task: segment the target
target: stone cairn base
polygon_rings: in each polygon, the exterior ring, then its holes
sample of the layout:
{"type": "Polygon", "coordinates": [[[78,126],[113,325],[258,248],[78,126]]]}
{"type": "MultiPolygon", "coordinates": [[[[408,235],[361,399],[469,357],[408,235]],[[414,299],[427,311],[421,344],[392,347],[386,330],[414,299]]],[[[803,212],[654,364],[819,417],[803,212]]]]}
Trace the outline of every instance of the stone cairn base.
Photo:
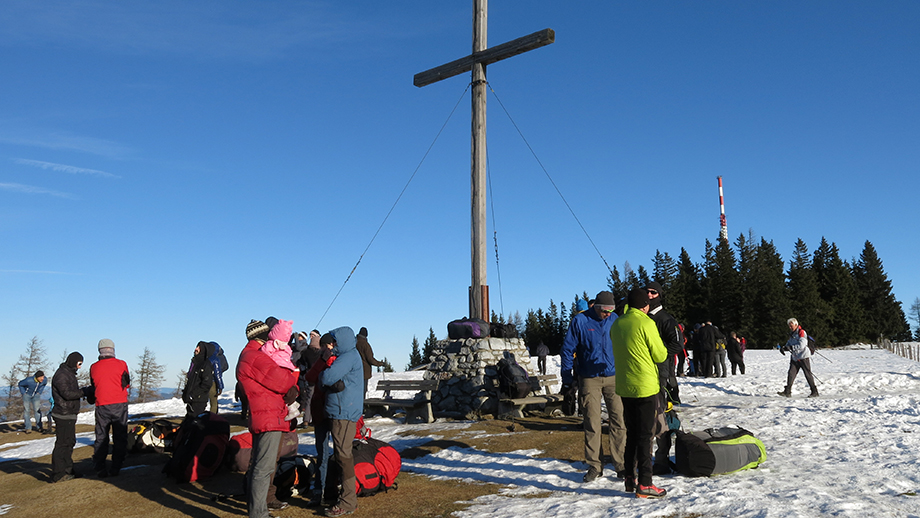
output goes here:
{"type": "Polygon", "coordinates": [[[438,390],[432,392],[432,405],[435,416],[458,418],[466,418],[470,416],[495,413],[498,409],[497,388],[497,364],[501,359],[512,355],[517,363],[522,366],[532,375],[530,367],[530,355],[522,339],[518,338],[470,338],[455,340],[442,340],[438,342],[431,358],[431,362],[425,375],[425,379],[435,379],[440,381],[438,390]]]}

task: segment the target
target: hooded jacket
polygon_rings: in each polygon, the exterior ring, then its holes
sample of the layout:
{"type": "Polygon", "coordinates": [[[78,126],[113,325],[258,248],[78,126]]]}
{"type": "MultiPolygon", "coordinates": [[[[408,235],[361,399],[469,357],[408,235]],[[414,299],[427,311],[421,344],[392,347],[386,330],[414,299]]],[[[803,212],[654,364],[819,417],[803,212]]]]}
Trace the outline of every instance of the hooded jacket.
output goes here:
{"type": "Polygon", "coordinates": [[[193,356],[192,363],[188,373],[185,387],[183,391],[183,402],[189,404],[205,402],[209,400],[209,392],[214,380],[213,366],[209,358],[214,354],[214,344],[202,341],[198,343],[198,353],[193,356]]]}
{"type": "Polygon", "coordinates": [[[224,383],[222,379],[222,375],[229,367],[226,358],[222,349],[217,342],[208,342],[213,346],[214,350],[213,354],[208,358],[212,366],[213,372],[213,378],[214,382],[217,386],[217,393],[220,394],[224,388],[224,383]]]}
{"type": "Polygon", "coordinates": [[[356,423],[363,414],[364,382],[362,360],[356,348],[356,338],[354,332],[350,327],[344,326],[336,329],[331,332],[336,341],[334,352],[336,359],[320,376],[320,382],[326,391],[326,412],[330,419],[351,421],[356,423]],[[339,381],[343,382],[344,388],[337,392],[333,392],[329,389],[339,381]]]}
{"type": "Polygon", "coordinates": [[[659,373],[657,365],[666,359],[668,354],[653,320],[639,309],[629,308],[625,314],[614,322],[610,331],[610,338],[617,367],[616,394],[622,397],[643,398],[655,395],[660,392],[659,373]]]}
{"type": "Polygon", "coordinates": [[[263,343],[257,340],[250,340],[241,353],[236,369],[236,375],[249,402],[250,414],[249,430],[254,434],[272,431],[290,431],[291,422],[283,420],[289,411],[284,402],[284,396],[295,384],[295,380],[290,371],[279,366],[268,356],[259,350],[263,343]]]}
{"type": "Polygon", "coordinates": [[[77,378],[77,363],[83,361],[82,356],[75,352],[69,355],[65,363],[62,363],[53,376],[51,384],[52,388],[53,407],[51,413],[53,418],[75,420],[80,408],[80,401],[84,396],[84,392],[79,386],[77,378]]]}
{"type": "Polygon", "coordinates": [[[611,314],[602,321],[593,307],[575,316],[570,325],[563,343],[561,354],[561,376],[563,384],[571,384],[573,380],[573,357],[577,356],[577,373],[579,377],[588,378],[603,376],[607,377],[616,375],[616,369],[610,343],[610,327],[617,318],[615,314],[611,314]]]}

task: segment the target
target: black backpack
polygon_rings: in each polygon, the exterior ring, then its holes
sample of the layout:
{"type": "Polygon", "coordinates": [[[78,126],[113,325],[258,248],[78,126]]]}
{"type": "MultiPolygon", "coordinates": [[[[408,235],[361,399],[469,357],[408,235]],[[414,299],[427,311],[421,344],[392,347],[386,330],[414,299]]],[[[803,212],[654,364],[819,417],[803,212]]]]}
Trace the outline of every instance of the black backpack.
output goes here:
{"type": "Polygon", "coordinates": [[[514,399],[526,397],[532,390],[530,381],[526,370],[513,360],[504,358],[497,363],[498,372],[499,388],[501,395],[514,399]]]}

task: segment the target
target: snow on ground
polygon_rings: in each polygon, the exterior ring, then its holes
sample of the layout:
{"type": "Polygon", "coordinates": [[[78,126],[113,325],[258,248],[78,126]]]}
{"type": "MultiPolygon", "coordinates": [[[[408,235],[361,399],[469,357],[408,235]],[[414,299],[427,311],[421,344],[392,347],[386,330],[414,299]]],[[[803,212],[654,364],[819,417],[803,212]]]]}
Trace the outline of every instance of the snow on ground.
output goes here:
{"type": "MultiPolygon", "coordinates": [[[[551,517],[679,516],[694,513],[708,517],[800,517],[827,516],[920,517],[920,456],[920,364],[879,349],[856,348],[848,350],[824,350],[812,361],[822,397],[807,400],[808,387],[799,375],[790,400],[776,394],[784,385],[789,359],[775,351],[747,351],[747,374],[717,379],[680,378],[682,406],[678,409],[685,432],[734,424],[750,430],[765,443],[769,457],[758,469],[710,478],[689,478],[678,475],[655,478],[655,483],[670,493],[662,500],[638,499],[623,492],[623,482],[614,478],[609,465],[603,477],[589,484],[581,483],[585,463],[536,458],[537,451],[523,450],[498,455],[473,449],[450,448],[422,458],[404,461],[404,470],[440,479],[502,484],[506,488],[499,494],[477,498],[459,516],[465,518],[538,516],[551,517]]],[[[406,425],[392,419],[376,418],[367,421],[375,436],[402,450],[438,437],[441,431],[466,429],[468,422],[441,421],[428,425],[406,425]]],[[[49,455],[55,439],[44,437],[0,447],[0,462],[49,455]]],[[[177,416],[185,413],[181,402],[176,399],[131,406],[132,415],[154,413],[177,416]]],[[[377,379],[421,378],[422,372],[377,374],[369,386],[374,387],[377,379]]],[[[300,451],[305,454],[314,453],[312,433],[302,433],[300,451]]],[[[232,395],[220,398],[222,410],[235,411],[232,395]]],[[[92,433],[78,434],[78,447],[92,445],[92,433]]],[[[558,372],[558,357],[550,357],[550,371],[558,372]]],[[[80,423],[92,423],[91,412],[81,415],[80,423]]]]}

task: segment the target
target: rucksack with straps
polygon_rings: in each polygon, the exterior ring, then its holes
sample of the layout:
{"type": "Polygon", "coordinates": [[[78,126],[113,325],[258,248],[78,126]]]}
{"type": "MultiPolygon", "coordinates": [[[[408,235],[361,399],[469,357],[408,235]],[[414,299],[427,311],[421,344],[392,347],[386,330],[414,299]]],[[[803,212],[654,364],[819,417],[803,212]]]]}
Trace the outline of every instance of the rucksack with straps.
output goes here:
{"type": "Polygon", "coordinates": [[[145,453],[150,452],[163,453],[171,450],[180,425],[165,419],[158,419],[151,421],[142,421],[128,424],[127,448],[130,453],[145,453]]]}
{"type": "Polygon", "coordinates": [[[396,479],[401,469],[401,458],[398,452],[388,443],[368,437],[368,438],[353,441],[352,450],[355,464],[356,494],[360,496],[369,496],[381,491],[386,491],[397,488],[396,479]]]}
{"type": "Polygon", "coordinates": [[[310,456],[300,455],[284,456],[279,459],[274,480],[274,484],[276,488],[276,497],[282,500],[302,494],[309,494],[317,468],[316,458],[310,456]]]}
{"type": "Polygon", "coordinates": [[[810,352],[813,356],[815,354],[817,349],[816,340],[811,335],[807,335],[807,333],[806,332],[807,338],[807,345],[810,352]]]}
{"type": "Polygon", "coordinates": [[[499,389],[503,397],[508,397],[513,399],[526,397],[531,392],[532,388],[526,369],[525,369],[510,358],[503,358],[497,363],[498,375],[499,389]]]}

